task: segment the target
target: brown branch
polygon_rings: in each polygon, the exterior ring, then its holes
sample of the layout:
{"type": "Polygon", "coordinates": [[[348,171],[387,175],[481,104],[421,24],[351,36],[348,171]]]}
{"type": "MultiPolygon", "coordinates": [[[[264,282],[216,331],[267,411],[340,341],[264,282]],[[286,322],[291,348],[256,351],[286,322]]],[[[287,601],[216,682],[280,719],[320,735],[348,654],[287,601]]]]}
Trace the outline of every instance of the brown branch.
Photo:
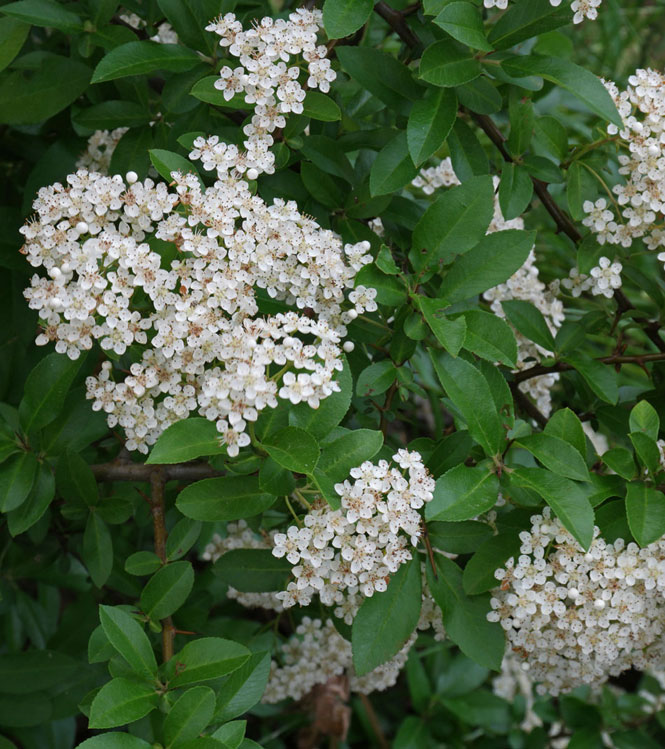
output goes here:
{"type": "Polygon", "coordinates": [[[421,45],[421,42],[405,21],[405,16],[410,15],[413,11],[410,7],[403,11],[399,11],[392,8],[385,2],[382,1],[375,4],[374,9],[377,14],[382,17],[404,42],[409,47],[414,50],[418,49],[421,45]]]}
{"type": "Polygon", "coordinates": [[[543,428],[547,423],[547,419],[541,412],[519,388],[518,383],[513,380],[509,385],[517,408],[525,413],[543,428]]]}
{"type": "MultiPolygon", "coordinates": [[[[165,511],[164,490],[166,481],[164,475],[164,468],[157,466],[145,466],[151,470],[150,476],[151,492],[150,503],[154,532],[154,549],[162,564],[166,564],[167,559],[166,548],[167,534],[165,522],[165,511]]],[[[173,657],[174,647],[175,629],[171,617],[162,620],[162,650],[163,662],[167,662],[173,657]]]]}
{"type": "MultiPolygon", "coordinates": [[[[622,356],[620,355],[613,355],[596,359],[601,363],[618,365],[632,363],[642,366],[649,362],[665,361],[665,353],[653,353],[655,354],[635,355],[622,356]]],[[[575,367],[565,362],[559,362],[550,366],[534,366],[520,372],[515,373],[513,381],[516,384],[535,377],[552,373],[568,371],[575,367]]]]}
{"type": "Polygon", "coordinates": [[[91,467],[96,479],[103,482],[124,481],[150,481],[156,469],[159,469],[164,481],[176,480],[184,482],[191,482],[206,478],[221,476],[222,474],[214,469],[206,463],[201,462],[193,463],[184,463],[160,466],[147,465],[123,461],[116,461],[109,463],[92,465],[91,467]]]}
{"type": "MultiPolygon", "coordinates": [[[[543,205],[554,221],[557,227],[557,231],[567,235],[576,245],[581,241],[582,236],[567,213],[560,208],[548,191],[548,184],[531,176],[535,192],[543,205]]],[[[504,161],[514,164],[514,160],[504,145],[505,137],[489,116],[470,112],[471,116],[499,151],[504,161]]],[[[660,325],[640,316],[639,318],[633,318],[634,322],[641,326],[648,337],[660,351],[665,352],[665,343],[661,338],[658,332],[660,325]]],[[[618,307],[614,328],[623,313],[636,309],[622,291],[618,289],[613,293],[618,307]]]]}

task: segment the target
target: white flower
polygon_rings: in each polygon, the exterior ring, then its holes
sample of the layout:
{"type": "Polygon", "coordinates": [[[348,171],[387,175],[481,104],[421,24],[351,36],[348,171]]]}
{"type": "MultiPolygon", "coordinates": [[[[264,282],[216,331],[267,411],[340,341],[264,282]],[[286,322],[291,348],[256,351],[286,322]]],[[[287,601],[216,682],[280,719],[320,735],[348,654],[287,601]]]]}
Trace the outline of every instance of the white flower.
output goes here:
{"type": "Polygon", "coordinates": [[[621,287],[621,277],[622,265],[618,262],[611,263],[608,257],[603,256],[599,260],[599,265],[591,269],[590,274],[593,279],[593,285],[591,289],[592,294],[597,295],[603,295],[609,298],[613,296],[615,290],[621,287]]]}

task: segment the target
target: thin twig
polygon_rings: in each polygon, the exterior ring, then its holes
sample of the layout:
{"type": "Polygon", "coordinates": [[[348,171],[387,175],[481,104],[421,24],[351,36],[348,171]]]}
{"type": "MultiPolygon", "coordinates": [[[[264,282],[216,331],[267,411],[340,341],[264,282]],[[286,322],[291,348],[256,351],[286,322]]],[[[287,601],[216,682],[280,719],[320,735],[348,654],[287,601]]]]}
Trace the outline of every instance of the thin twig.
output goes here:
{"type": "Polygon", "coordinates": [[[389,749],[389,745],[384,734],[375,711],[367,695],[360,693],[360,699],[367,714],[368,718],[381,749],[389,749]]]}
{"type": "Polygon", "coordinates": [[[541,412],[519,388],[517,382],[513,381],[509,383],[515,403],[518,409],[524,412],[543,428],[547,423],[547,419],[541,412]]]}
{"type": "MultiPolygon", "coordinates": [[[[154,532],[154,549],[162,564],[166,564],[167,559],[166,548],[167,534],[165,522],[165,513],[164,490],[165,486],[164,469],[158,466],[145,466],[151,470],[150,476],[151,492],[150,503],[154,532]]],[[[173,657],[174,649],[175,628],[171,617],[167,617],[162,622],[162,652],[163,662],[167,662],[173,657]]]]}
{"type": "MultiPolygon", "coordinates": [[[[665,360],[665,353],[653,353],[655,354],[635,355],[630,355],[626,356],[618,355],[612,355],[596,359],[596,361],[606,364],[614,364],[619,365],[633,363],[642,366],[649,362],[653,362],[665,360]]],[[[562,372],[570,370],[575,367],[565,362],[558,362],[549,366],[544,366],[538,365],[514,374],[513,382],[518,383],[539,376],[557,372],[562,372]]]]}
{"type": "Polygon", "coordinates": [[[399,11],[392,8],[385,2],[381,1],[374,6],[374,10],[383,18],[405,43],[409,47],[414,50],[418,49],[421,45],[421,42],[405,21],[405,16],[410,14],[413,10],[407,9],[408,12],[399,11]]]}

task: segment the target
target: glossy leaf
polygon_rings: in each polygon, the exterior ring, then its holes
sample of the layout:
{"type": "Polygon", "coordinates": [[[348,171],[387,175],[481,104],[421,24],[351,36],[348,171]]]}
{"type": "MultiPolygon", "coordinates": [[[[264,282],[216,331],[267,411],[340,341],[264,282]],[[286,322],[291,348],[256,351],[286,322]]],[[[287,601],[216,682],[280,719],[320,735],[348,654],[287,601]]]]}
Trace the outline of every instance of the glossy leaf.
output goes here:
{"type": "Polygon", "coordinates": [[[276,497],[265,493],[260,489],[258,477],[243,477],[230,476],[222,478],[205,479],[185,487],[176,498],[176,506],[187,517],[197,520],[218,522],[250,517],[259,514],[269,508],[274,502],[276,497]]]}
{"type": "Polygon", "coordinates": [[[391,577],[386,590],[365,599],[354,619],[352,629],[352,655],[355,672],[360,676],[364,675],[391,658],[402,648],[417,625],[421,606],[421,577],[419,560],[415,558],[410,562],[402,565],[391,577]]]}
{"type": "Polygon", "coordinates": [[[483,466],[468,467],[463,464],[459,464],[447,472],[437,480],[433,498],[425,507],[425,516],[427,520],[446,521],[458,521],[469,520],[478,516],[492,508],[497,502],[499,491],[499,483],[496,475],[483,466]]]}

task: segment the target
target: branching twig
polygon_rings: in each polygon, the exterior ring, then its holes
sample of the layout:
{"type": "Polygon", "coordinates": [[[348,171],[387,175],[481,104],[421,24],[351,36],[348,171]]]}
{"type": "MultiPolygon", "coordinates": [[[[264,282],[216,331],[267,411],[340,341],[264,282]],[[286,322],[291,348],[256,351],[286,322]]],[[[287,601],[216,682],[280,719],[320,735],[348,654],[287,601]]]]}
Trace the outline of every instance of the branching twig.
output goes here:
{"type": "MultiPolygon", "coordinates": [[[[573,366],[565,362],[558,362],[550,366],[545,366],[537,365],[521,371],[514,374],[513,382],[518,383],[539,376],[557,372],[567,371],[573,369],[573,366]]],[[[619,355],[613,355],[599,358],[595,360],[607,364],[616,364],[618,365],[632,363],[642,366],[649,362],[661,361],[665,361],[665,353],[656,353],[652,354],[623,356],[619,355]]]]}
{"type": "Polygon", "coordinates": [[[360,693],[359,697],[367,714],[368,718],[376,737],[378,745],[382,749],[389,749],[389,745],[384,734],[375,711],[367,695],[360,693]]]}

